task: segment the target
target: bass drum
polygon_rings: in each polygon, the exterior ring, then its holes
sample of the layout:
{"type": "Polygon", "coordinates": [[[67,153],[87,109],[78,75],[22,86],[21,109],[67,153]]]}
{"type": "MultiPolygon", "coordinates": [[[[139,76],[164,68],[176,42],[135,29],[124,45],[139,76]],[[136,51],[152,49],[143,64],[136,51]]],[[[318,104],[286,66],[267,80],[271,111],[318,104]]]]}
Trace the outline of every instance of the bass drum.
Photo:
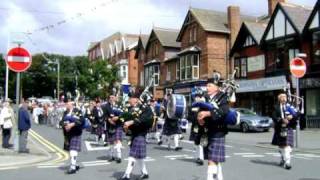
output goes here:
{"type": "Polygon", "coordinates": [[[180,119],[184,117],[186,112],[187,107],[186,102],[185,96],[178,94],[172,94],[172,95],[168,97],[167,105],[166,109],[167,115],[170,119],[180,119]]]}

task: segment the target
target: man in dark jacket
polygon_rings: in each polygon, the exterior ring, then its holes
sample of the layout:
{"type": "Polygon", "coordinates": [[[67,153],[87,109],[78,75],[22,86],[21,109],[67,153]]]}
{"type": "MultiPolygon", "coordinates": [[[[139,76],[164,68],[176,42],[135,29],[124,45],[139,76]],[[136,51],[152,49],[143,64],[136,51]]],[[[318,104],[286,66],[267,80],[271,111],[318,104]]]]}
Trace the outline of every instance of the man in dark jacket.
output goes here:
{"type": "Polygon", "coordinates": [[[137,114],[138,117],[132,120],[126,121],[124,124],[124,128],[126,131],[129,130],[132,132],[132,136],[131,141],[129,155],[127,168],[121,180],[130,180],[130,175],[133,169],[135,163],[138,163],[141,169],[142,174],[139,179],[148,179],[149,177],[144,160],[146,157],[146,135],[153,122],[153,114],[152,109],[148,106],[144,106],[139,104],[139,93],[132,93],[129,100],[130,106],[129,112],[133,114],[137,114]]]}
{"type": "Polygon", "coordinates": [[[26,101],[24,101],[19,109],[18,116],[18,121],[19,139],[19,153],[29,153],[29,149],[27,149],[27,143],[28,131],[31,127],[30,114],[29,116],[28,107],[28,102],[26,101]]]}
{"type": "Polygon", "coordinates": [[[78,154],[81,150],[81,137],[83,128],[84,120],[80,110],[77,108],[75,108],[73,102],[68,102],[66,107],[67,109],[64,113],[61,124],[63,127],[63,131],[65,138],[65,142],[64,149],[69,151],[70,155],[71,165],[68,171],[67,170],[67,174],[72,174],[76,173],[76,171],[80,169],[76,162],[77,160],[78,154]]]}

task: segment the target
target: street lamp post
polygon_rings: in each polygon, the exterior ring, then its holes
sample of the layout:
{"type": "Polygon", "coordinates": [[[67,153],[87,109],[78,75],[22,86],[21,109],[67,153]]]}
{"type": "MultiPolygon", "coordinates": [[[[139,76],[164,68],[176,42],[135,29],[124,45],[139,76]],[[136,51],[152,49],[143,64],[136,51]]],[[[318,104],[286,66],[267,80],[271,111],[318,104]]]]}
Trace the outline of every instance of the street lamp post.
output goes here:
{"type": "Polygon", "coordinates": [[[57,92],[56,97],[59,101],[60,86],[60,60],[58,59],[52,60],[47,57],[42,53],[43,58],[48,61],[49,64],[56,64],[57,66],[57,87],[56,94],[57,92]]]}

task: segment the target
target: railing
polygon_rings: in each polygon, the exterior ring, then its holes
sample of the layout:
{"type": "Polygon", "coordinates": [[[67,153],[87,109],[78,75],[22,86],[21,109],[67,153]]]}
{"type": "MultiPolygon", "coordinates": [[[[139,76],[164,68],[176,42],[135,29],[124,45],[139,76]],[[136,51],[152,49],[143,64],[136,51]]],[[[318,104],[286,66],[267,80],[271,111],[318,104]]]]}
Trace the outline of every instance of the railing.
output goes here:
{"type": "Polygon", "coordinates": [[[306,119],[306,124],[307,128],[320,128],[320,117],[318,116],[314,117],[316,116],[307,116],[306,119]]]}

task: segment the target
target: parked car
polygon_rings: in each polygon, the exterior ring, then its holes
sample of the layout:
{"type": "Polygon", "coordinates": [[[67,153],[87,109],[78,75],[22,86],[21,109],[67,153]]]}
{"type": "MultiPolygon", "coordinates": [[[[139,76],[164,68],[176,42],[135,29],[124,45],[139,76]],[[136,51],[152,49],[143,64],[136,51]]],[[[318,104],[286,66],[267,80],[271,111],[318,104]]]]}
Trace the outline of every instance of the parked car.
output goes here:
{"type": "Polygon", "coordinates": [[[228,128],[231,129],[237,129],[243,131],[241,132],[256,131],[262,131],[267,132],[272,126],[273,122],[271,118],[266,116],[261,116],[249,109],[245,108],[236,108],[234,109],[240,113],[240,122],[238,125],[230,126],[228,124],[228,128]]]}

